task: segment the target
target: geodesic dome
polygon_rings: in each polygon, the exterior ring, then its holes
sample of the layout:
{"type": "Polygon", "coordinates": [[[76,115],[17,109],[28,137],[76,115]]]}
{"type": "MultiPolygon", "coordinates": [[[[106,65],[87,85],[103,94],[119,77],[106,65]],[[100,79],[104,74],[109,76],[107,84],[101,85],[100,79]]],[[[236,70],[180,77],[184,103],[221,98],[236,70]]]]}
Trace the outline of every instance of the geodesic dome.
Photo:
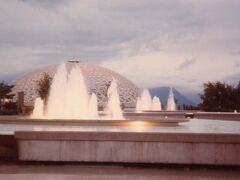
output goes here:
{"type": "MultiPolygon", "coordinates": [[[[107,101],[106,93],[109,85],[113,78],[116,79],[118,86],[118,90],[120,98],[121,103],[127,106],[135,104],[140,90],[137,86],[127,79],[117,73],[105,68],[96,65],[80,63],[79,61],[67,61],[66,65],[68,72],[73,66],[77,65],[80,66],[83,75],[88,89],[89,93],[94,93],[97,95],[97,99],[100,106],[104,106],[107,101]]],[[[13,86],[14,84],[13,92],[16,94],[19,92],[24,92],[24,104],[28,104],[32,105],[37,96],[37,85],[39,80],[42,79],[45,73],[52,77],[53,77],[56,72],[58,65],[52,65],[36,70],[21,77],[11,83],[13,86]]],[[[14,99],[16,100],[16,95],[14,99]]]]}

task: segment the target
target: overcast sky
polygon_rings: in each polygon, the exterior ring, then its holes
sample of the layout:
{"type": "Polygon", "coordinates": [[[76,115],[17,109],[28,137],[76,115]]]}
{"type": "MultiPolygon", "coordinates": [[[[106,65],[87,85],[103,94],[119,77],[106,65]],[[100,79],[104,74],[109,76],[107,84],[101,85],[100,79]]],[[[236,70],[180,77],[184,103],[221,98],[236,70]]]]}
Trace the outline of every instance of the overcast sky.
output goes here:
{"type": "Polygon", "coordinates": [[[111,69],[125,76],[141,87],[172,86],[183,92],[192,94],[201,92],[203,82],[219,80],[234,84],[240,80],[240,0],[135,0],[8,0],[0,2],[0,80],[12,80],[18,75],[46,65],[62,62],[77,56],[85,63],[97,64],[111,69]]]}

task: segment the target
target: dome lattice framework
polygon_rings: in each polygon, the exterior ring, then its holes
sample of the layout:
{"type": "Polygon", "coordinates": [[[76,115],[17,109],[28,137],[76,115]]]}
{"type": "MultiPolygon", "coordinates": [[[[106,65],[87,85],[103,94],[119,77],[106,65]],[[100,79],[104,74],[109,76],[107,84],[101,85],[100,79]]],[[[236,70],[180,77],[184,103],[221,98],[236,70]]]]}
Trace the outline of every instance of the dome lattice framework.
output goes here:
{"type": "MultiPolygon", "coordinates": [[[[76,65],[80,66],[89,92],[97,95],[98,102],[100,106],[106,105],[107,99],[107,90],[113,78],[117,79],[118,86],[118,90],[120,98],[121,103],[125,105],[131,105],[136,103],[136,100],[139,93],[139,88],[130,81],[124,77],[110,70],[96,65],[73,62],[70,61],[66,63],[67,70],[69,71],[72,66],[76,65]]],[[[52,77],[53,77],[56,72],[58,65],[51,65],[44,68],[39,69],[27,74],[20,78],[12,82],[11,84],[14,85],[13,92],[16,94],[19,92],[24,92],[24,103],[32,105],[34,101],[37,96],[37,85],[39,80],[42,79],[45,73],[52,77]]],[[[16,95],[14,99],[16,100],[16,95]]]]}

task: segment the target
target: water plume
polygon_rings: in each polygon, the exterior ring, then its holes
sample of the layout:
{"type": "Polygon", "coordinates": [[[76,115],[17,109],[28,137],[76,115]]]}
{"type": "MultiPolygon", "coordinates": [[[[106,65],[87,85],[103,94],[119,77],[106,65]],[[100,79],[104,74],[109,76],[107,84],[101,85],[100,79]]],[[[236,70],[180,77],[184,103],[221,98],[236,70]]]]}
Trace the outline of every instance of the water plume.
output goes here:
{"type": "Polygon", "coordinates": [[[153,99],[152,99],[150,94],[148,90],[146,89],[144,89],[141,95],[142,96],[137,98],[136,109],[138,111],[161,111],[161,103],[159,98],[155,96],[154,97],[153,99]]]}
{"type": "Polygon", "coordinates": [[[109,112],[112,119],[124,119],[123,116],[120,102],[118,90],[117,85],[117,83],[115,79],[113,79],[109,88],[108,89],[107,96],[108,94],[108,100],[107,109],[109,112]]]}
{"type": "Polygon", "coordinates": [[[40,107],[42,105],[37,98],[32,117],[37,118],[41,116],[39,109],[41,108],[46,110],[45,113],[41,112],[43,117],[43,118],[50,119],[99,119],[98,112],[97,99],[95,94],[92,94],[91,97],[89,96],[86,85],[85,80],[82,74],[80,67],[76,65],[72,67],[69,73],[68,72],[65,64],[61,64],[58,68],[56,73],[53,79],[46,107],[44,108],[40,107]],[[38,111],[40,113],[34,113],[38,111]]]}
{"type": "Polygon", "coordinates": [[[31,118],[35,118],[40,119],[44,118],[44,102],[39,96],[38,98],[36,98],[35,102],[34,107],[33,114],[32,112],[31,118]]]}
{"type": "Polygon", "coordinates": [[[152,108],[150,108],[154,111],[161,111],[162,110],[161,105],[160,99],[158,97],[154,96],[152,102],[152,108]]]}
{"type": "Polygon", "coordinates": [[[169,90],[169,94],[167,102],[167,111],[176,111],[176,105],[174,95],[173,90],[171,87],[169,90]]]}

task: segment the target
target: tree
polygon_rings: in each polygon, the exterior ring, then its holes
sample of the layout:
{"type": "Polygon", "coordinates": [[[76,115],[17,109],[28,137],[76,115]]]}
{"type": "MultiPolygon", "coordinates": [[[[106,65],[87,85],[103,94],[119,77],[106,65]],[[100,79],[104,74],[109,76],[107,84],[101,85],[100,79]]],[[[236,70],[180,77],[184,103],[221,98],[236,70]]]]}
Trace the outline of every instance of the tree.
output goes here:
{"type": "Polygon", "coordinates": [[[178,110],[181,110],[181,106],[179,104],[177,107],[178,110]]]}
{"type": "Polygon", "coordinates": [[[186,110],[186,105],[184,103],[182,106],[183,110],[186,110]]]}
{"type": "Polygon", "coordinates": [[[1,82],[0,85],[0,110],[3,110],[4,108],[5,103],[9,100],[11,100],[14,96],[14,94],[11,94],[12,90],[13,86],[14,87],[13,85],[9,85],[4,82],[1,82]]]}
{"type": "Polygon", "coordinates": [[[237,110],[240,111],[240,80],[237,86],[234,90],[234,94],[235,104],[235,109],[233,110],[237,110]]]}
{"type": "Polygon", "coordinates": [[[204,84],[204,90],[203,94],[200,95],[201,100],[202,98],[202,103],[200,106],[203,110],[210,111],[232,111],[235,109],[237,109],[238,104],[236,100],[239,98],[237,94],[238,93],[235,93],[236,90],[237,89],[232,86],[225,83],[222,83],[218,81],[219,82],[209,82],[204,84]]]}
{"type": "Polygon", "coordinates": [[[237,86],[237,89],[240,90],[240,79],[239,82],[237,86]]]}
{"type": "Polygon", "coordinates": [[[38,94],[44,101],[46,104],[49,94],[50,88],[52,81],[52,77],[51,77],[46,73],[45,73],[42,79],[39,80],[37,84],[37,92],[38,94]]]}

